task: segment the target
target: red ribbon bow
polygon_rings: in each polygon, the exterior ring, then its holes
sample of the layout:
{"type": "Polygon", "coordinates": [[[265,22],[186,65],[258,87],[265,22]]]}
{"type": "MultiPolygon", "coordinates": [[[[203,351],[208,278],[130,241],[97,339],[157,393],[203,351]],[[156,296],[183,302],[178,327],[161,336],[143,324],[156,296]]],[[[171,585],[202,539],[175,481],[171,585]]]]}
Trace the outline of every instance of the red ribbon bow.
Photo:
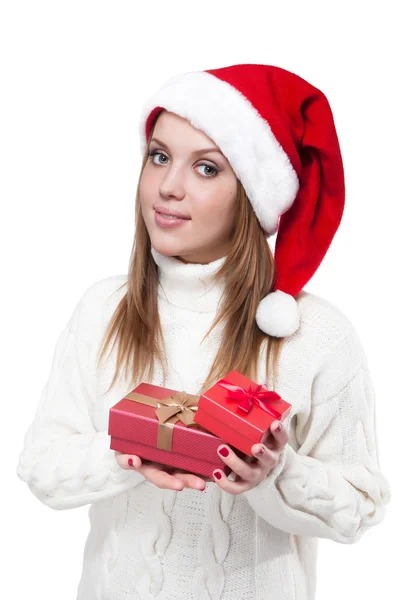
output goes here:
{"type": "Polygon", "coordinates": [[[282,401],[280,395],[273,391],[268,390],[263,384],[259,385],[253,391],[250,386],[248,390],[233,384],[226,380],[222,379],[217,384],[228,390],[228,398],[239,402],[238,403],[237,408],[248,414],[256,403],[257,405],[276,419],[280,419],[282,415],[278,411],[271,407],[267,406],[268,403],[278,403],[282,401]]]}

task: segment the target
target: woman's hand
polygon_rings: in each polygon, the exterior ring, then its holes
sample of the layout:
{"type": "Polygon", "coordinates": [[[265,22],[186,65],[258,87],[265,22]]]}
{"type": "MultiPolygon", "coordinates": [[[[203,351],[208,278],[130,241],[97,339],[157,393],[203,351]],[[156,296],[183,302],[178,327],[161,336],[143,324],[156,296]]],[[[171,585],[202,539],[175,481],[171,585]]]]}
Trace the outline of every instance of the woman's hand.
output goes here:
{"type": "Polygon", "coordinates": [[[204,490],[207,482],[202,478],[186,471],[180,471],[172,467],[169,467],[158,463],[140,459],[137,455],[124,454],[118,451],[114,451],[116,459],[121,467],[128,470],[134,470],[142,475],[149,481],[160,488],[181,491],[184,487],[200,490],[204,490]]]}
{"type": "Polygon", "coordinates": [[[220,488],[235,495],[242,493],[249,490],[259,484],[278,463],[280,455],[288,441],[288,434],[284,425],[279,421],[275,421],[271,427],[271,434],[264,444],[255,444],[252,448],[253,454],[257,460],[250,464],[237,456],[233,450],[226,445],[221,445],[218,450],[228,452],[226,456],[220,451],[219,455],[232,472],[229,476],[232,480],[219,469],[214,471],[214,478],[202,477],[158,463],[140,459],[137,455],[124,454],[114,450],[116,458],[121,468],[129,470],[133,469],[141,474],[149,481],[160,488],[180,491],[186,487],[199,490],[204,490],[208,481],[215,481],[220,488]],[[282,425],[281,430],[277,429],[282,425]],[[259,455],[260,448],[262,451],[259,455]]]}
{"type": "Polygon", "coordinates": [[[277,464],[286,444],[289,438],[286,427],[279,421],[274,421],[271,427],[271,434],[264,444],[257,444],[253,445],[252,450],[253,455],[257,460],[249,464],[238,457],[233,450],[226,445],[221,445],[218,449],[219,454],[224,462],[232,469],[232,473],[234,480],[229,479],[222,471],[218,469],[213,472],[215,482],[222,489],[234,495],[240,494],[253,488],[263,481],[268,474],[277,464]]]}

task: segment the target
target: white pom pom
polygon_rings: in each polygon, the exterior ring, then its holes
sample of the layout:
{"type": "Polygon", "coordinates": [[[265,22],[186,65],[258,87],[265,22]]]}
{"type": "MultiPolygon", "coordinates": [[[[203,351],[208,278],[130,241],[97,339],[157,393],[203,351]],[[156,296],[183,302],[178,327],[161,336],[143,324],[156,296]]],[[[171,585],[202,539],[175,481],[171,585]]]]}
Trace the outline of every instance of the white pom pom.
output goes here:
{"type": "Polygon", "coordinates": [[[256,313],[256,321],[259,328],[267,334],[278,337],[287,337],[294,333],[300,326],[300,320],[298,308],[295,298],[292,296],[279,290],[277,290],[261,300],[256,313]]]}

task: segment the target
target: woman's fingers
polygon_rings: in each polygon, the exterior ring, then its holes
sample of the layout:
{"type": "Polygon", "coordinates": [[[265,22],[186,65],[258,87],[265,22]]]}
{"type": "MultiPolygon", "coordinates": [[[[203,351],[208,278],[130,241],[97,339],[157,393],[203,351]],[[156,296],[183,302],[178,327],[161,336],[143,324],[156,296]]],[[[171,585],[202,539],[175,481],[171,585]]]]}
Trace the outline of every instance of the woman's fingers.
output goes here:
{"type": "Polygon", "coordinates": [[[289,440],[289,434],[287,428],[283,423],[277,420],[272,423],[270,430],[271,432],[264,445],[270,449],[276,452],[280,452],[289,440]]]}
{"type": "MultiPolygon", "coordinates": [[[[229,447],[224,444],[217,449],[224,462],[232,471],[235,474],[245,481],[252,482],[260,476],[261,469],[256,462],[252,463],[249,463],[243,460],[229,447]]],[[[222,474],[222,470],[218,469],[217,472],[222,474]]],[[[223,479],[228,479],[225,475],[223,479]]]]}
{"type": "Polygon", "coordinates": [[[179,481],[183,482],[184,486],[195,489],[204,489],[205,485],[205,482],[203,478],[187,471],[180,470],[175,467],[168,466],[164,465],[160,465],[161,469],[179,481]]]}
{"type": "Polygon", "coordinates": [[[189,474],[185,473],[175,472],[173,476],[182,481],[186,487],[199,490],[204,490],[206,483],[203,479],[193,474],[189,474]]]}
{"type": "Polygon", "coordinates": [[[123,453],[118,451],[114,451],[115,453],[115,457],[120,467],[124,469],[129,470],[133,468],[137,469],[142,466],[142,461],[138,456],[134,455],[123,454],[123,453]]]}
{"type": "Polygon", "coordinates": [[[166,489],[170,489],[180,491],[185,487],[183,482],[177,478],[163,470],[159,465],[154,463],[150,463],[142,466],[138,471],[148,480],[155,485],[161,488],[166,489]]]}
{"type": "MultiPolygon", "coordinates": [[[[133,469],[145,477],[149,481],[158,487],[165,489],[171,489],[179,491],[183,489],[184,483],[177,478],[168,473],[161,464],[149,461],[143,461],[139,459],[140,463],[141,463],[139,467],[129,466],[130,469],[133,469]]],[[[132,456],[132,458],[140,458],[132,456]]]]}
{"type": "Polygon", "coordinates": [[[147,480],[161,488],[177,490],[181,490],[185,487],[200,490],[205,490],[205,482],[202,478],[190,473],[180,471],[172,467],[170,467],[154,462],[140,459],[140,456],[124,454],[115,450],[115,457],[122,469],[134,470],[143,475],[147,480]]]}
{"type": "Polygon", "coordinates": [[[233,494],[242,493],[260,483],[265,477],[279,462],[280,455],[289,439],[287,428],[279,421],[274,421],[270,429],[270,434],[264,444],[259,443],[252,446],[252,454],[258,460],[250,463],[241,459],[228,445],[223,445],[218,448],[219,453],[225,463],[239,479],[236,476],[234,481],[230,481],[219,468],[214,473],[215,480],[221,488],[233,494]]]}
{"type": "Polygon", "coordinates": [[[203,490],[205,487],[205,481],[193,474],[183,473],[176,471],[169,473],[165,471],[162,465],[157,465],[153,463],[143,465],[139,472],[156,485],[160,487],[177,490],[181,490],[185,487],[199,490],[203,490]]]}

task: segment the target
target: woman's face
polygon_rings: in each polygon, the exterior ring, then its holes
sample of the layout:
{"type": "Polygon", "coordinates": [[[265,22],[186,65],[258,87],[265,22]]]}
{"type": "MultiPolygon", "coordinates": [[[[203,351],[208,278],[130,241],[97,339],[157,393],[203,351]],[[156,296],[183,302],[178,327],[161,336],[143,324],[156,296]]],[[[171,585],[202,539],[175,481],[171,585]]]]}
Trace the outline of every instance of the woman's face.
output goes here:
{"type": "Polygon", "coordinates": [[[230,244],[229,238],[235,219],[236,211],[237,178],[228,161],[215,144],[206,134],[195,128],[185,119],[171,112],[163,111],[157,121],[149,147],[150,154],[143,171],[139,186],[140,206],[153,248],[161,254],[168,256],[174,256],[185,262],[206,264],[227,255],[230,244]],[[162,211],[178,212],[185,216],[185,220],[161,216],[162,211]]]}

